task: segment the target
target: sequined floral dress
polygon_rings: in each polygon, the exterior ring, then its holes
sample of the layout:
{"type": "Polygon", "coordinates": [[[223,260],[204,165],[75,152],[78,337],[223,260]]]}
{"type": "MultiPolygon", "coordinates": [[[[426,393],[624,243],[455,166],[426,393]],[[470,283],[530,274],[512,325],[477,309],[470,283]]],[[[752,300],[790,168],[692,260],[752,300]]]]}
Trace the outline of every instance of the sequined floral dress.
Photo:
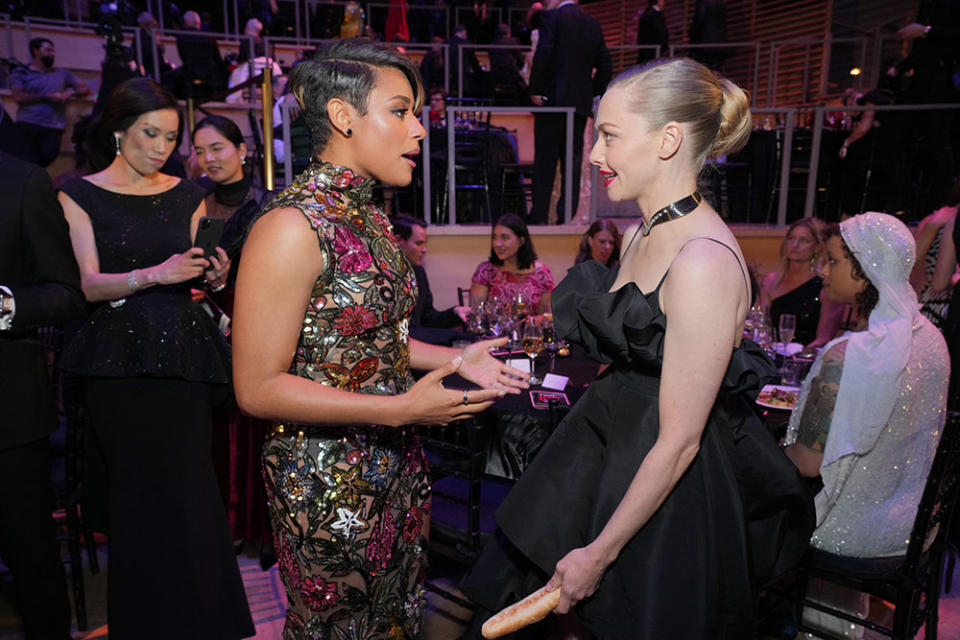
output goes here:
{"type": "MultiPolygon", "coordinates": [[[[422,587],[430,496],[428,469],[419,443],[411,429],[365,425],[339,426],[278,425],[263,447],[264,471],[281,574],[287,589],[288,605],[284,639],[397,639],[417,637],[425,603],[422,587]]],[[[413,383],[409,372],[408,317],[418,296],[412,270],[397,245],[385,215],[371,202],[372,181],[357,176],[348,169],[326,163],[313,165],[273,202],[274,208],[293,207],[301,211],[317,234],[324,266],[313,287],[290,372],[321,384],[358,393],[389,395],[403,393],[413,383]]]]}

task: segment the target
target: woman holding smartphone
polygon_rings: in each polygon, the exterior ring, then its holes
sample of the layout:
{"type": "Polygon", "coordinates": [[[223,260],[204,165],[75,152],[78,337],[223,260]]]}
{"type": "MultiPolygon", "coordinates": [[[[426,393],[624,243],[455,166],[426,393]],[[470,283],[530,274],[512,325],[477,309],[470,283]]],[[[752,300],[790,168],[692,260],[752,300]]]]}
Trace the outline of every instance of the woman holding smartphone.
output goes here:
{"type": "Polygon", "coordinates": [[[85,297],[97,306],[62,355],[61,368],[86,378],[87,408],[96,444],[107,466],[109,543],[108,620],[111,638],[167,638],[172,631],[158,621],[175,620],[177,638],[242,638],[255,634],[209,455],[211,412],[215,390],[225,391],[230,381],[229,349],[208,316],[191,299],[191,283],[201,278],[214,289],[225,281],[230,264],[222,247],[209,260],[191,243],[204,212],[204,192],[194,184],[159,172],[178,142],[183,126],[174,96],[151,80],[139,78],[122,83],[108,99],[95,141],[115,148],[115,159],[105,170],[67,183],[59,196],[69,227],[85,297]]]}

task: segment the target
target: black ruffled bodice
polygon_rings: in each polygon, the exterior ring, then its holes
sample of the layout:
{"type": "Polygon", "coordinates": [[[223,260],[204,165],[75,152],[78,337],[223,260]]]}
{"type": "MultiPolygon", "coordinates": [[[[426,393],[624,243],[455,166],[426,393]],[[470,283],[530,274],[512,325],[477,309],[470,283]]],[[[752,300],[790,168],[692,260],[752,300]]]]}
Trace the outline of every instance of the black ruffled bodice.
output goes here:
{"type": "MultiPolygon", "coordinates": [[[[127,297],[121,306],[98,302],[85,323],[66,347],[60,362],[61,369],[80,375],[110,377],[159,377],[180,378],[197,382],[226,383],[230,381],[230,348],[209,316],[192,301],[189,282],[172,285],[159,285],[141,290],[127,297]]],[[[175,253],[181,253],[191,246],[190,219],[204,197],[204,191],[192,182],[182,181],[168,191],[148,196],[120,194],[103,189],[84,179],[76,179],[66,184],[62,190],[88,214],[93,228],[101,273],[122,273],[159,264],[175,253]]]]}
{"type": "MultiPolygon", "coordinates": [[[[760,388],[777,374],[772,362],[755,344],[746,341],[735,349],[702,437],[699,452],[663,504],[627,544],[605,574],[597,593],[578,607],[580,617],[598,638],[749,638],[754,634],[755,588],[795,565],[804,552],[814,525],[813,503],[794,467],[767,432],[753,401],[760,388]]],[[[543,585],[566,552],[594,541],[612,516],[660,433],[659,392],[667,318],[658,303],[659,287],[645,295],[633,282],[609,292],[617,273],[592,261],[575,265],[553,292],[554,321],[559,336],[581,345],[596,360],[610,364],[553,433],[496,513],[502,535],[489,544],[462,584],[463,591],[483,609],[493,611],[543,585]]]]}
{"type": "MultiPolygon", "coordinates": [[[[631,281],[614,291],[608,291],[617,277],[617,271],[593,260],[574,265],[553,292],[554,321],[558,336],[581,345],[591,357],[602,363],[610,363],[656,375],[661,369],[667,320],[658,303],[659,286],[650,294],[645,294],[631,281]]],[[[774,381],[777,375],[775,364],[755,342],[746,340],[734,350],[720,389],[732,393],[746,393],[755,398],[763,386],[774,381]]]]}

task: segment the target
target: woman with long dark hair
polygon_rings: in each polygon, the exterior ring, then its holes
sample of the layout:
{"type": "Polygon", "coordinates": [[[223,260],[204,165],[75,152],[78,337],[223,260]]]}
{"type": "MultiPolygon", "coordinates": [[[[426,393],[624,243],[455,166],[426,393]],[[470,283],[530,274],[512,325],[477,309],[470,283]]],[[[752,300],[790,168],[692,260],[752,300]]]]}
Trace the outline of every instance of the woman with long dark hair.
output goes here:
{"type": "Polygon", "coordinates": [[[97,132],[100,144],[114,144],[115,158],[104,170],[65,184],[60,195],[87,300],[97,306],[65,350],[60,363],[64,370],[86,377],[88,416],[108,474],[109,563],[108,618],[111,638],[168,638],[172,630],[159,622],[170,621],[178,638],[242,638],[255,634],[210,459],[211,410],[217,390],[222,396],[230,381],[230,351],[210,319],[191,299],[191,285],[217,287],[225,281],[231,264],[222,248],[209,260],[191,243],[205,210],[202,191],[195,184],[159,172],[178,141],[183,122],[173,95],[149,79],[134,79],[121,84],[107,101],[97,132]]]}
{"type": "Polygon", "coordinates": [[[576,264],[589,260],[593,260],[611,268],[615,267],[619,261],[621,246],[621,237],[616,224],[608,219],[598,219],[592,223],[582,237],[575,260],[576,264]]]}
{"type": "Polygon", "coordinates": [[[294,69],[290,81],[314,140],[316,160],[273,203],[252,227],[244,247],[237,284],[233,340],[236,395],[243,411],[279,423],[265,443],[263,459],[277,552],[288,601],[284,638],[417,638],[426,602],[423,587],[431,486],[422,450],[411,424],[444,424],[484,411],[497,396],[527,385],[514,377],[524,375],[489,356],[488,348],[506,341],[478,342],[461,351],[409,340],[409,316],[418,297],[412,267],[402,253],[386,217],[372,199],[374,180],[394,185],[409,184],[425,131],[416,117],[424,95],[415,66],[396,51],[362,39],[334,41],[294,69]],[[444,389],[441,378],[456,371],[483,389],[444,389]],[[411,368],[432,370],[414,384],[411,368]]]}

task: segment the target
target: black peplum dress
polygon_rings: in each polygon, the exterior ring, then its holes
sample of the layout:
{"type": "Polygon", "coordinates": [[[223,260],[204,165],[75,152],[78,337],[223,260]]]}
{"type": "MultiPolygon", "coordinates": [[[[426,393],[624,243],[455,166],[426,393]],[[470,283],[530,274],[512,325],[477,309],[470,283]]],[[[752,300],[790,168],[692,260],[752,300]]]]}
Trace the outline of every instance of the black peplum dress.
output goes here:
{"type": "MultiPolygon", "coordinates": [[[[164,638],[233,640],[255,634],[211,460],[210,447],[212,405],[215,395],[225,396],[230,382],[230,349],[208,315],[191,300],[190,282],[145,288],[119,301],[98,303],[61,355],[60,368],[85,379],[87,416],[94,436],[86,441],[89,453],[99,453],[106,468],[109,549],[108,620],[112,640],[164,638]]],[[[102,273],[120,273],[157,264],[191,247],[190,219],[205,195],[198,186],[184,180],[165,192],[147,196],[114,193],[81,178],[65,184],[62,190],[87,213],[92,225],[102,273]]]]}
{"type": "MultiPolygon", "coordinates": [[[[582,621],[599,639],[636,639],[753,638],[756,585],[792,567],[801,556],[814,526],[813,504],[796,470],[763,427],[753,401],[760,387],[775,373],[771,362],[752,342],[735,349],[695,459],[661,507],[627,545],[606,572],[597,592],[576,609],[582,621]]],[[[611,364],[561,423],[497,512],[498,530],[464,580],[462,590],[479,605],[475,628],[494,612],[544,585],[563,555],[594,540],[608,521],[658,436],[660,371],[667,318],[658,305],[659,288],[646,295],[631,283],[609,293],[617,272],[591,261],[574,266],[554,292],[555,324],[560,335],[583,346],[594,358],[611,364]]],[[[544,629],[531,629],[528,637],[542,637],[544,629]]]]}

